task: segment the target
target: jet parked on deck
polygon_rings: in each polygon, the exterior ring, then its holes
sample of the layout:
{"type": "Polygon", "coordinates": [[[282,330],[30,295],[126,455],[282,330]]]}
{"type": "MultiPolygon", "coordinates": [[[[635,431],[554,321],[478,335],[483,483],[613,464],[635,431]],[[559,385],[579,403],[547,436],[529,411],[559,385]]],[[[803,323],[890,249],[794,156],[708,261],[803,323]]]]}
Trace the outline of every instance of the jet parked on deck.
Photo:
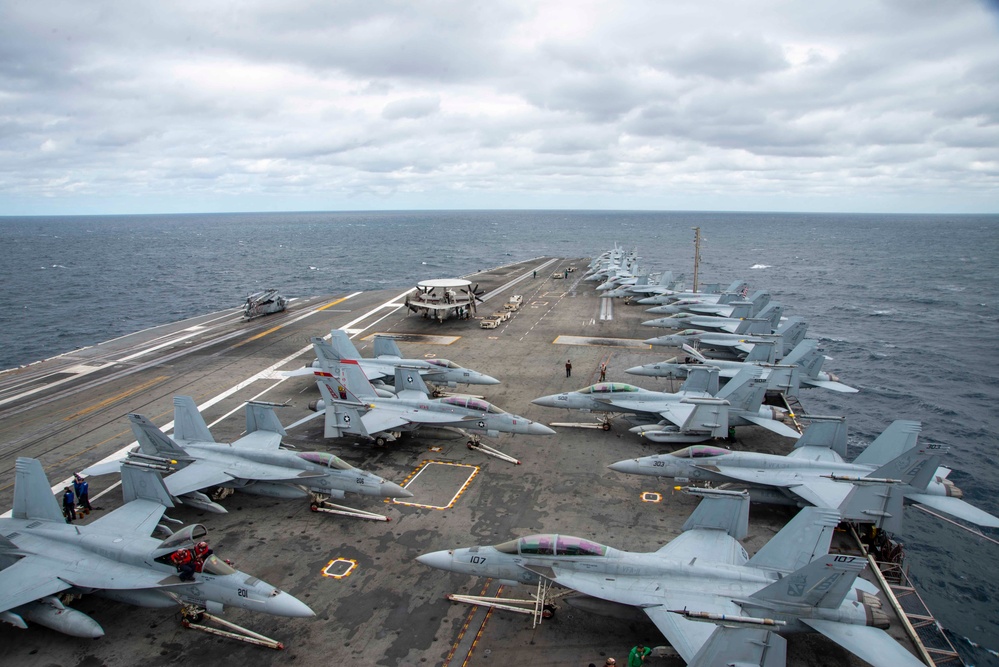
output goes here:
{"type": "Polygon", "coordinates": [[[208,556],[188,581],[180,579],[170,557],[179,550],[193,548],[207,533],[202,525],[187,526],[162,540],[150,537],[172,501],[157,472],[126,465],[122,471],[122,485],[126,504],[87,525],[66,524],[40,463],[35,459],[17,458],[12,518],[0,519],[0,620],[25,630],[29,621],[72,636],[92,638],[104,636],[103,628],[91,617],[66,605],[57,597],[64,593],[91,594],[142,607],[169,608],[183,603],[197,605],[217,613],[226,605],[279,616],[309,617],[315,614],[298,599],[251,575],[237,570],[213,554],[208,556]]]}

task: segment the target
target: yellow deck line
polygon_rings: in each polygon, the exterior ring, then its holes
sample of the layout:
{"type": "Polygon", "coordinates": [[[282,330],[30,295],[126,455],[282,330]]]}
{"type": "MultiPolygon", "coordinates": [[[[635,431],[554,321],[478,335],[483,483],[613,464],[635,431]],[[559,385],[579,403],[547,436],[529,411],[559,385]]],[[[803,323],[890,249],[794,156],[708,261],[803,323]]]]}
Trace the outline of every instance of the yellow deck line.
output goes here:
{"type": "Polygon", "coordinates": [[[65,417],[63,421],[68,421],[83,416],[100,409],[131,395],[144,390],[169,378],[169,376],[159,376],[147,382],[111,397],[101,402],[79,411],[69,416],[65,417]]]}

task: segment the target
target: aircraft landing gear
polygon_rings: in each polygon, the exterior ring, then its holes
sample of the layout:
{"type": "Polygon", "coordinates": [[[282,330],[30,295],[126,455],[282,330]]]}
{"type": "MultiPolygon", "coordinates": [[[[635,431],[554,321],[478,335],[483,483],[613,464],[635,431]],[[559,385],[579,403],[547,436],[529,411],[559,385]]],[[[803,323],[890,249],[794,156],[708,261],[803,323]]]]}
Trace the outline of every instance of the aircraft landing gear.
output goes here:
{"type": "Polygon", "coordinates": [[[466,445],[469,450],[476,450],[493,457],[518,465],[521,463],[519,460],[481,442],[480,438],[476,435],[470,435],[466,445]]]}
{"type": "Polygon", "coordinates": [[[387,522],[391,520],[390,517],[375,513],[339,505],[333,504],[325,497],[318,494],[311,494],[310,511],[317,513],[324,513],[355,518],[387,522]]]}
{"type": "Polygon", "coordinates": [[[181,610],[181,625],[186,628],[199,631],[218,636],[277,650],[281,650],[285,648],[283,643],[211,614],[202,608],[191,605],[184,605],[181,610]],[[209,626],[206,622],[212,622],[220,626],[224,629],[209,626]]]}

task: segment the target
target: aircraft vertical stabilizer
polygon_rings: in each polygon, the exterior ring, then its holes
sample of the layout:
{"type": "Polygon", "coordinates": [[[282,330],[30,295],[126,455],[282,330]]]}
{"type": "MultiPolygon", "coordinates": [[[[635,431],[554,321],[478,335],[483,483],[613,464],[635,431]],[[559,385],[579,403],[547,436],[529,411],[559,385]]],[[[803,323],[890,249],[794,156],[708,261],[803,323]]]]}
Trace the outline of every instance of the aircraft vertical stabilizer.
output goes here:
{"type": "Polygon", "coordinates": [[[841,520],[838,511],[825,508],[805,507],[749,560],[749,565],[761,568],[783,572],[792,572],[806,565],[815,559],[828,553],[834,530],[841,520]]]}
{"type": "MultiPolygon", "coordinates": [[[[772,364],[776,362],[776,341],[762,341],[755,344],[744,360],[746,362],[772,364]]],[[[793,362],[785,361],[789,365],[793,362]]]]}
{"type": "Polygon", "coordinates": [[[374,340],[374,356],[377,358],[387,357],[402,358],[402,354],[394,339],[389,336],[379,335],[375,335],[374,340]]]}
{"type": "Polygon", "coordinates": [[[917,421],[903,420],[897,420],[892,423],[853,460],[854,464],[881,466],[891,461],[910,449],[916,446],[919,432],[921,431],[921,423],[917,421]]]}
{"type": "Polygon", "coordinates": [[[346,359],[357,360],[361,359],[361,356],[351,341],[346,331],[339,329],[333,329],[331,332],[331,339],[328,348],[332,356],[338,361],[346,359]]]}
{"type": "Polygon", "coordinates": [[[164,483],[161,475],[158,471],[143,467],[137,467],[126,462],[121,467],[122,488],[124,503],[139,499],[149,500],[170,508],[176,506],[164,483]]]}
{"type": "Polygon", "coordinates": [[[760,378],[763,369],[757,368],[743,368],[716,394],[717,398],[726,399],[730,402],[731,410],[740,410],[752,413],[757,411],[762,404],[767,389],[767,381],[760,378]]]}
{"type": "Polygon", "coordinates": [[[16,461],[16,473],[12,517],[16,519],[37,519],[63,523],[65,519],[53,494],[47,478],[39,460],[19,456],[16,461]]]}
{"type": "Polygon", "coordinates": [[[847,429],[845,417],[810,417],[811,423],[796,442],[793,449],[798,449],[806,446],[827,448],[838,454],[841,460],[847,457],[847,429]]]}
{"type": "Polygon", "coordinates": [[[420,399],[429,397],[431,391],[425,383],[417,370],[410,368],[395,367],[395,384],[396,392],[399,398],[408,399],[420,399]]]}
{"type": "Polygon", "coordinates": [[[753,594],[750,598],[768,602],[787,603],[825,609],[835,609],[841,606],[849,593],[858,575],[868,565],[865,557],[827,554],[822,556],[753,594]]]}
{"type": "Polygon", "coordinates": [[[140,451],[144,454],[174,459],[181,459],[190,460],[186,452],[144,416],[136,414],[129,414],[128,416],[133,432],[139,444],[140,451]]]}
{"type": "Polygon", "coordinates": [[[690,392],[702,392],[714,395],[718,393],[719,389],[719,368],[711,366],[697,366],[689,368],[687,378],[679,389],[679,393],[690,392]]]}
{"type": "Polygon", "coordinates": [[[701,501],[682,527],[683,531],[698,529],[711,529],[724,530],[735,539],[740,540],[748,536],[748,526],[750,499],[748,492],[713,489],[688,488],[684,491],[689,494],[702,497],[701,501]]]}
{"type": "Polygon", "coordinates": [[[175,396],[173,400],[174,404],[174,439],[183,442],[215,442],[193,399],[188,396],[175,396]]]}
{"type": "Polygon", "coordinates": [[[246,433],[249,434],[259,430],[276,433],[285,436],[286,432],[276,414],[271,404],[252,402],[246,403],[246,433]]]}

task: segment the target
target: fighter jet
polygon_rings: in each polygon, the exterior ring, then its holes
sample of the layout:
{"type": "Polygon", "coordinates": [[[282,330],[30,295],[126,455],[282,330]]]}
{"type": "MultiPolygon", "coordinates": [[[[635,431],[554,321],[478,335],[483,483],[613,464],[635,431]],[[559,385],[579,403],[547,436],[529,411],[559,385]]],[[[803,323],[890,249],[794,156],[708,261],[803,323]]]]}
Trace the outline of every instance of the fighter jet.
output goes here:
{"type": "Polygon", "coordinates": [[[694,315],[705,315],[723,317],[754,317],[770,303],[771,297],[769,292],[762,290],[758,290],[752,296],[745,299],[729,300],[722,302],[705,302],[699,299],[674,301],[674,303],[652,307],[645,311],[651,314],[661,314],[665,315],[687,313],[694,315]]]}
{"type": "MultiPolygon", "coordinates": [[[[201,491],[220,486],[253,495],[286,499],[307,498],[311,495],[340,499],[347,493],[384,498],[412,497],[412,493],[371,473],[353,467],[334,455],[324,452],[300,452],[283,449],[281,439],[286,433],[270,404],[250,402],[246,404],[246,435],[230,444],[215,441],[191,397],[177,395],[174,399],[174,435],[171,439],[145,417],[137,414],[128,415],[132,429],[139,443],[139,451],[129,455],[131,460],[168,470],[176,470],[165,477],[164,482],[171,495],[184,504],[217,513],[227,512],[201,491]]],[[[90,467],[83,473],[90,474],[118,471],[117,462],[90,467]]]]}
{"type": "Polygon", "coordinates": [[[675,334],[648,339],[643,342],[652,345],[679,347],[685,344],[695,345],[700,349],[710,349],[719,354],[726,354],[733,358],[744,357],[758,340],[767,340],[776,337],[780,342],[777,349],[777,358],[782,358],[804,339],[807,331],[807,324],[799,317],[792,317],[782,323],[774,334],[753,333],[749,334],[736,334],[709,332],[693,329],[683,330],[675,334]]]}
{"type": "Polygon", "coordinates": [[[367,379],[356,360],[338,360],[325,356],[329,353],[319,338],[312,338],[313,345],[324,367],[314,373],[323,399],[314,406],[318,413],[325,415],[325,438],[335,438],[349,434],[365,437],[380,445],[396,439],[401,432],[414,430],[424,426],[437,426],[474,434],[468,443],[477,445],[477,433],[495,437],[501,432],[534,435],[554,435],[555,431],[543,425],[507,412],[484,400],[467,396],[451,396],[438,399],[429,398],[430,391],[415,370],[400,367],[395,369],[396,396],[386,398],[379,395],[367,379]]]}
{"type": "Polygon", "coordinates": [[[87,525],[68,525],[57,504],[40,463],[36,459],[17,458],[12,518],[0,520],[0,620],[26,630],[28,620],[71,636],[93,638],[103,636],[104,631],[94,619],[65,605],[56,597],[63,593],[92,594],[142,607],[165,608],[187,602],[217,612],[224,604],[285,617],[309,617],[315,614],[298,599],[246,573],[237,570],[212,554],[190,581],[182,581],[169,557],[180,549],[193,547],[207,533],[202,525],[191,525],[162,540],[150,536],[172,501],[156,471],[125,466],[122,472],[126,504],[87,525]]]}
{"type": "Polygon", "coordinates": [[[755,317],[743,316],[728,317],[712,316],[686,313],[645,321],[642,325],[671,329],[679,329],[688,328],[711,332],[732,333],[745,333],[760,332],[768,334],[779,327],[784,307],[779,303],[775,302],[770,304],[755,317]]]}
{"type": "Polygon", "coordinates": [[[842,393],[857,393],[859,390],[839,382],[839,377],[821,370],[824,361],[828,358],[817,351],[818,341],[813,339],[806,339],[797,344],[791,352],[783,358],[782,364],[796,364],[799,369],[798,378],[800,385],[807,387],[818,387],[842,393]]]}
{"type": "Polygon", "coordinates": [[[745,369],[722,389],[718,390],[718,369],[712,367],[692,368],[686,380],[677,393],[669,393],[649,390],[625,383],[607,382],[595,384],[576,391],[540,397],[531,402],[547,407],[558,407],[586,412],[615,412],[635,414],[654,423],[635,426],[631,430],[655,442],[697,442],[726,435],[727,427],[722,431],[722,424],[714,418],[697,429],[692,429],[689,420],[699,403],[690,399],[718,399],[726,402],[727,423],[731,426],[755,424],[787,437],[797,438],[800,434],[782,422],[788,414],[782,409],[762,404],[768,382],[760,377],[761,369],[745,369]]]}
{"type": "Polygon", "coordinates": [[[657,363],[629,368],[625,372],[634,375],[650,377],[677,378],[687,378],[690,369],[700,366],[712,366],[719,369],[719,383],[723,386],[745,368],[760,368],[761,377],[767,381],[767,391],[783,393],[788,396],[797,396],[799,387],[799,367],[786,363],[775,364],[776,341],[761,341],[755,343],[744,361],[737,361],[709,359],[693,348],[687,345],[682,346],[685,355],[682,361],[675,358],[657,363]]]}
{"type": "MultiPolygon", "coordinates": [[[[453,388],[460,384],[496,385],[501,381],[483,373],[462,367],[455,363],[446,359],[404,359],[396,343],[391,337],[379,335],[374,336],[374,358],[363,359],[351,341],[347,332],[339,329],[332,329],[330,343],[323,343],[327,350],[328,356],[337,360],[350,359],[358,361],[366,377],[373,383],[380,383],[385,380],[394,380],[394,368],[401,366],[418,369],[425,381],[446,385],[453,388]]],[[[314,375],[314,369],[321,367],[318,357],[310,366],[299,370],[287,372],[287,376],[314,375]]],[[[393,391],[388,384],[381,386],[388,391],[393,391]]]]}
{"type": "Polygon", "coordinates": [[[633,284],[623,284],[616,288],[605,292],[601,297],[616,298],[630,298],[632,299],[645,296],[650,290],[657,291],[669,290],[674,291],[682,289],[682,275],[679,279],[674,277],[672,271],[664,271],[659,277],[658,282],[654,283],[648,280],[643,281],[640,279],[633,284]]]}
{"type": "Polygon", "coordinates": [[[749,284],[738,279],[726,287],[716,284],[703,285],[699,291],[693,292],[680,290],[658,289],[646,289],[647,297],[638,300],[638,304],[659,305],[682,301],[688,301],[702,303],[726,303],[733,300],[741,300],[746,296],[749,284]]]}
{"type": "Polygon", "coordinates": [[[897,484],[907,502],[919,504],[980,526],[999,527],[999,519],[963,501],[961,490],[946,478],[952,472],[932,461],[946,450],[938,445],[919,446],[917,442],[920,422],[899,420],[894,422],[851,463],[845,462],[846,448],[845,422],[839,426],[840,432],[830,435],[829,426],[821,422],[810,425],[794,450],[787,456],[750,452],[735,452],[718,447],[697,445],[670,453],[620,461],[609,465],[611,469],[622,473],[723,483],[732,483],[748,487],[754,502],[838,508],[853,485],[883,482],[897,484]]]}
{"type": "Polygon", "coordinates": [[[696,490],[704,499],[682,528],[684,532],[656,552],[627,552],[586,539],[557,534],[531,535],[493,546],[478,546],[427,553],[416,558],[420,563],[451,572],[520,583],[551,583],[583,593],[590,608],[635,606],[647,615],[686,662],[699,667],[722,665],[784,667],[786,652],[785,633],[818,632],[876,667],[917,667],[923,664],[883,631],[889,625],[873,585],[857,577],[867,563],[862,557],[828,554],[834,528],[839,524],[838,512],[806,507],[751,558],[738,541],[747,534],[749,499],[744,494],[715,490],[696,490]]]}

